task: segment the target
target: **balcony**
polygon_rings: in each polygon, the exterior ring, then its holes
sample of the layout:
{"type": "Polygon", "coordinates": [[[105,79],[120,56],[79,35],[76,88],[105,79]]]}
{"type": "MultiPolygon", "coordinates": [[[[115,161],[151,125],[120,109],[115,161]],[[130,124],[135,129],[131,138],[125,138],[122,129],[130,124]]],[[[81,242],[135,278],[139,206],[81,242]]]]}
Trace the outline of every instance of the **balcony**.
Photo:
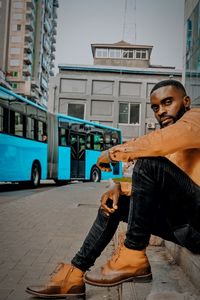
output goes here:
{"type": "Polygon", "coordinates": [[[48,38],[44,38],[43,45],[46,51],[49,53],[51,52],[51,48],[49,43],[47,39],[48,38]]]}
{"type": "Polygon", "coordinates": [[[33,42],[34,38],[34,36],[32,32],[30,31],[25,31],[25,42],[33,42]]]}
{"type": "Polygon", "coordinates": [[[32,55],[33,54],[24,53],[24,62],[29,65],[32,64],[32,58],[33,60],[32,55]]]}
{"type": "Polygon", "coordinates": [[[53,16],[56,20],[58,17],[57,10],[54,6],[53,12],[53,16]]]}
{"type": "Polygon", "coordinates": [[[54,0],[53,2],[53,6],[57,7],[58,9],[59,5],[58,0],[54,0]]]}
{"type": "Polygon", "coordinates": [[[32,67],[33,66],[29,65],[24,64],[23,67],[23,75],[26,76],[31,76],[32,72],[32,67]]]}
{"type": "Polygon", "coordinates": [[[50,70],[49,74],[50,76],[54,76],[54,74],[53,70],[50,70]]]}
{"type": "Polygon", "coordinates": [[[48,82],[46,78],[42,75],[41,78],[41,85],[46,91],[48,88],[48,82]]]}
{"type": "Polygon", "coordinates": [[[55,19],[52,20],[52,25],[55,27],[57,27],[57,20],[55,19]]]}
{"type": "Polygon", "coordinates": [[[31,88],[38,88],[39,86],[38,82],[34,81],[36,80],[31,80],[31,88]]]}
{"type": "Polygon", "coordinates": [[[49,33],[51,32],[51,26],[48,19],[45,19],[44,26],[45,30],[49,33]]]}
{"type": "Polygon", "coordinates": [[[25,28],[28,32],[28,30],[33,31],[34,29],[34,24],[33,20],[29,19],[26,20],[25,28]]]}
{"type": "Polygon", "coordinates": [[[53,35],[51,41],[52,43],[56,43],[56,39],[53,35]]]}
{"type": "Polygon", "coordinates": [[[55,60],[55,57],[54,53],[51,53],[51,59],[55,60]]]}
{"type": "Polygon", "coordinates": [[[47,13],[51,14],[52,9],[50,5],[50,1],[48,0],[46,0],[45,3],[45,9],[47,12],[47,13]]]}
{"type": "Polygon", "coordinates": [[[54,44],[52,44],[51,47],[51,51],[54,52],[56,51],[56,48],[54,44]]]}
{"type": "Polygon", "coordinates": [[[35,11],[32,9],[28,8],[26,12],[26,16],[27,18],[32,20],[35,19],[35,11]]]}
{"type": "Polygon", "coordinates": [[[25,42],[24,47],[25,52],[30,53],[32,53],[33,49],[33,44],[29,42],[25,42]]]}
{"type": "Polygon", "coordinates": [[[28,8],[30,8],[35,10],[36,6],[35,5],[35,0],[26,0],[27,9],[28,8]]]}

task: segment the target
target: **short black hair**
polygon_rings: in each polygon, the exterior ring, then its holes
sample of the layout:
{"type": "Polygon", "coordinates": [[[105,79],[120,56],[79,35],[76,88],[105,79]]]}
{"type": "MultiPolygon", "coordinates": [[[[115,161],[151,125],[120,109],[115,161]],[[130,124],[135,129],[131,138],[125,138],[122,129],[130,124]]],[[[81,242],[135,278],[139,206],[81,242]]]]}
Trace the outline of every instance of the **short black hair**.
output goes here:
{"type": "Polygon", "coordinates": [[[168,80],[164,80],[157,83],[152,89],[150,93],[150,95],[156,90],[162,87],[167,86],[171,86],[175,87],[183,92],[183,96],[184,96],[188,95],[186,93],[186,91],[184,87],[181,82],[174,80],[170,79],[168,80]]]}

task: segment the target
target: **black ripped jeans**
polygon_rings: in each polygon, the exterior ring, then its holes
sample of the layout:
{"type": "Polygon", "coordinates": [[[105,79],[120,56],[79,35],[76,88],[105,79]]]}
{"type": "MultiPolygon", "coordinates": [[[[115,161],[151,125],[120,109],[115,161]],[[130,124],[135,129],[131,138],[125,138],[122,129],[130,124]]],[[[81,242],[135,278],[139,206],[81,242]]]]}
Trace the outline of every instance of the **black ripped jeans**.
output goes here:
{"type": "Polygon", "coordinates": [[[101,253],[111,240],[118,227],[120,221],[128,222],[128,227],[125,240],[125,245],[127,248],[140,250],[145,248],[148,245],[150,236],[152,234],[186,247],[194,253],[200,253],[200,187],[195,184],[185,173],[167,159],[163,157],[139,158],[133,170],[133,197],[120,196],[117,211],[108,217],[100,208],[97,216],[81,248],[72,260],[72,264],[84,271],[90,268],[101,253]]]}

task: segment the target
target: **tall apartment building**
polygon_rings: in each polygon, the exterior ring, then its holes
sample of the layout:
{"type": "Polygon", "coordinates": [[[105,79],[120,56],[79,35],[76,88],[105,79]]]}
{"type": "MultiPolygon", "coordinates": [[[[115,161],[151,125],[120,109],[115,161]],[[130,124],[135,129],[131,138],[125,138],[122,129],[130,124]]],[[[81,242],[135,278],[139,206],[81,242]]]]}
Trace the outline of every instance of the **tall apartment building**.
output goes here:
{"type": "Polygon", "coordinates": [[[48,106],[49,110],[54,112],[58,112],[76,117],[83,118],[93,122],[120,128],[122,131],[123,139],[125,140],[142,135],[145,133],[158,127],[150,106],[150,100],[149,95],[152,88],[158,81],[171,78],[181,81],[181,71],[177,70],[173,67],[154,66],[150,64],[150,59],[153,46],[145,45],[134,45],[122,41],[112,44],[91,44],[94,61],[94,65],[87,66],[81,65],[59,65],[59,73],[50,79],[50,90],[48,106]]]}
{"type": "Polygon", "coordinates": [[[184,61],[185,67],[184,65],[185,84],[187,91],[190,96],[192,100],[192,106],[200,106],[200,0],[185,0],[185,34],[186,32],[185,39],[185,52],[184,61]]]}
{"type": "Polygon", "coordinates": [[[28,97],[28,98],[45,106],[47,105],[48,95],[48,86],[49,78],[53,73],[55,55],[54,54],[55,50],[57,17],[58,0],[0,0],[0,37],[1,41],[0,46],[0,69],[6,74],[6,78],[10,83],[14,91],[28,97]]]}

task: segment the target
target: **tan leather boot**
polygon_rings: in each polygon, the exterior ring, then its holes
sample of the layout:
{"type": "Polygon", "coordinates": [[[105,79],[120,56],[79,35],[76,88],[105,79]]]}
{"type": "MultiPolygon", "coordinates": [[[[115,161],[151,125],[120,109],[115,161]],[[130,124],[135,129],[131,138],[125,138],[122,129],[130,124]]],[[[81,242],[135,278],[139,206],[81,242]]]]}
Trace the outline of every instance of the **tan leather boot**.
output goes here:
{"type": "Polygon", "coordinates": [[[70,296],[74,297],[75,296],[85,296],[85,285],[83,279],[84,272],[77,268],[69,264],[60,263],[56,269],[53,273],[52,276],[47,284],[43,286],[33,286],[27,287],[26,292],[41,298],[66,298],[66,296],[70,297],[70,296]]]}
{"type": "Polygon", "coordinates": [[[151,269],[149,262],[144,250],[135,250],[126,248],[124,244],[105,265],[99,269],[92,271],[86,273],[84,279],[86,283],[97,286],[114,286],[120,284],[124,282],[132,281],[137,282],[147,282],[152,280],[152,276],[151,269]]]}

